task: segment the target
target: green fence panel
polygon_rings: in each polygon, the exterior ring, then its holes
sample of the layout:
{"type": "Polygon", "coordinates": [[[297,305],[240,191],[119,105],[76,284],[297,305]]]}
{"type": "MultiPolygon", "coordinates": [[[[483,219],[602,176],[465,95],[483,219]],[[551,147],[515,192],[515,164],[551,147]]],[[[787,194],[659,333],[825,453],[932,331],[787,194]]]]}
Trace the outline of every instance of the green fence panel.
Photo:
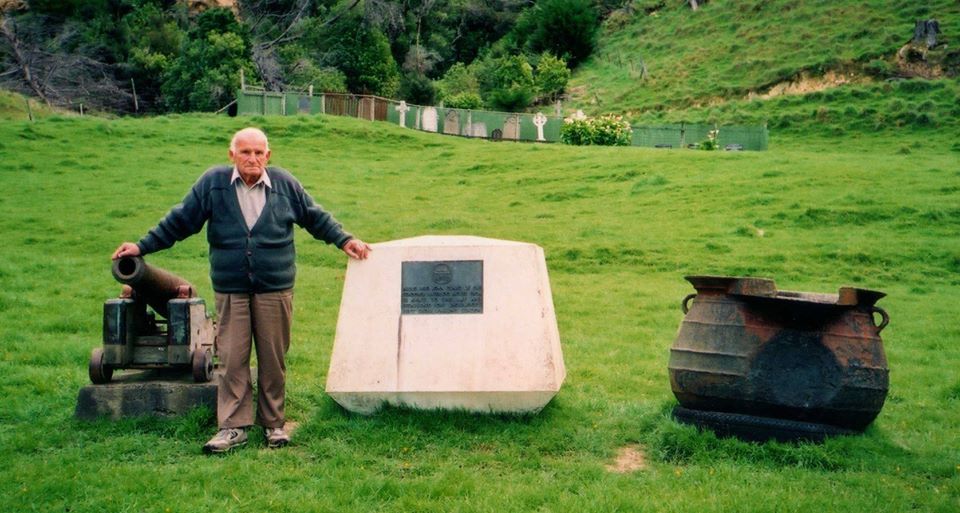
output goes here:
{"type": "Polygon", "coordinates": [[[238,115],[257,115],[262,113],[261,105],[259,96],[248,93],[244,91],[240,91],[237,96],[237,111],[238,115]]]}
{"type": "MultiPolygon", "coordinates": [[[[424,109],[433,108],[437,116],[436,133],[494,139],[539,141],[539,133],[534,120],[536,114],[514,113],[433,107],[408,104],[404,115],[400,111],[401,102],[376,98],[371,104],[379,104],[377,118],[399,125],[402,115],[404,127],[425,130],[423,119],[424,109]]],[[[711,131],[716,130],[717,142],[721,149],[766,150],[768,146],[768,130],[766,126],[721,126],[682,123],[656,126],[632,126],[631,144],[635,146],[673,148],[695,148],[709,138],[711,131]]],[[[357,116],[365,97],[341,94],[312,96],[306,93],[282,92],[239,91],[237,98],[237,112],[241,115],[275,115],[322,114],[357,116]]],[[[560,132],[564,123],[562,116],[545,115],[546,121],[543,127],[543,142],[561,142],[560,132]]]]}

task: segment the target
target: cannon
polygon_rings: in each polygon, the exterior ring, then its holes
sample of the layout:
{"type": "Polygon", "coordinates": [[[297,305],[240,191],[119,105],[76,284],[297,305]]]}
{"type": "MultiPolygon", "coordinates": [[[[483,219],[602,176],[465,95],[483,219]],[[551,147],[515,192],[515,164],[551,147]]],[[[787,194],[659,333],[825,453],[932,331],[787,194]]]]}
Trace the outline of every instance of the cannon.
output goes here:
{"type": "Polygon", "coordinates": [[[191,370],[195,382],[207,382],[212,378],[216,343],[215,323],[206,308],[204,300],[196,296],[194,288],[189,282],[167,271],[147,264],[142,257],[122,257],[113,262],[112,273],[115,279],[124,284],[119,297],[104,302],[103,325],[103,346],[92,351],[89,367],[89,376],[94,385],[110,382],[115,369],[164,369],[191,370]]]}

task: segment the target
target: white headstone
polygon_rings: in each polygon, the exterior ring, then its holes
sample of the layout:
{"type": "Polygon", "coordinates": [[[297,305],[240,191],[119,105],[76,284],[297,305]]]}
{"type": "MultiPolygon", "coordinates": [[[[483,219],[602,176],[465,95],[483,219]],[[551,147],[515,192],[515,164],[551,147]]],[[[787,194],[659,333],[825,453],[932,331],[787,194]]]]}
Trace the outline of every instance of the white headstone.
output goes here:
{"type": "Polygon", "coordinates": [[[537,141],[545,141],[543,133],[543,128],[547,121],[547,117],[541,112],[537,112],[533,119],[533,122],[537,129],[537,141]]]}
{"type": "Polygon", "coordinates": [[[424,107],[422,115],[422,124],[423,130],[433,132],[437,132],[438,126],[438,117],[436,109],[433,107],[424,107]]]}
{"type": "Polygon", "coordinates": [[[480,137],[485,138],[488,136],[486,124],[482,122],[476,122],[466,126],[465,129],[465,135],[469,137],[480,137]]]}
{"type": "Polygon", "coordinates": [[[515,140],[519,139],[520,130],[519,127],[519,116],[515,115],[511,115],[505,119],[502,137],[504,139],[508,139],[515,140]]]}
{"type": "Polygon", "coordinates": [[[364,414],[373,413],[386,404],[425,409],[452,409],[482,412],[538,412],[558,391],[566,375],[543,250],[534,244],[464,236],[426,236],[376,244],[368,260],[348,262],[335,340],[326,387],[327,394],[348,410],[364,414]]]}
{"type": "Polygon", "coordinates": [[[405,118],[406,114],[410,109],[410,108],[405,101],[401,101],[395,110],[399,113],[399,124],[401,127],[405,127],[405,118]]]}
{"type": "Polygon", "coordinates": [[[448,110],[445,116],[445,119],[443,133],[447,134],[451,134],[458,135],[460,132],[460,117],[459,113],[455,110],[448,110]]]}

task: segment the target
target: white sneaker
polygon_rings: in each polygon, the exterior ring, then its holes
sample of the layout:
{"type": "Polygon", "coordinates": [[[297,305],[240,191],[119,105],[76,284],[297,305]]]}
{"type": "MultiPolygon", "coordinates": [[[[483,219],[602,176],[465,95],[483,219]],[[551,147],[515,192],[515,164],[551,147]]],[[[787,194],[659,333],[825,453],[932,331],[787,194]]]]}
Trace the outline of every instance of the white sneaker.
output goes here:
{"type": "Polygon", "coordinates": [[[277,428],[266,428],[265,433],[268,448],[279,448],[287,445],[290,441],[290,437],[283,427],[279,427],[277,428]]]}
{"type": "Polygon", "coordinates": [[[248,439],[245,429],[241,428],[228,428],[226,429],[220,429],[217,434],[206,443],[203,447],[204,452],[211,453],[223,453],[235,448],[246,444],[248,439]]]}

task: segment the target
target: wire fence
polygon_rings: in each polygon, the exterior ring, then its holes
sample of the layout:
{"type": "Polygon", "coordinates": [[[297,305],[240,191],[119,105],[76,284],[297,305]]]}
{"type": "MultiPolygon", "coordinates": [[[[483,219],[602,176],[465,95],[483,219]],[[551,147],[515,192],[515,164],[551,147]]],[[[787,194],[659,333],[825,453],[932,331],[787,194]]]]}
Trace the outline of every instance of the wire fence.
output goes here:
{"type": "MultiPolygon", "coordinates": [[[[354,117],[367,120],[391,122],[403,127],[444,134],[488,139],[545,142],[561,142],[560,130],[565,120],[560,115],[541,113],[513,113],[417,105],[375,96],[334,93],[314,94],[310,91],[272,92],[248,88],[238,92],[237,113],[241,115],[282,115],[323,114],[354,117]]],[[[766,126],[740,126],[679,123],[659,126],[632,126],[631,145],[658,148],[696,148],[710,137],[710,132],[715,131],[715,139],[720,149],[761,151],[767,149],[768,133],[766,126]]]]}

